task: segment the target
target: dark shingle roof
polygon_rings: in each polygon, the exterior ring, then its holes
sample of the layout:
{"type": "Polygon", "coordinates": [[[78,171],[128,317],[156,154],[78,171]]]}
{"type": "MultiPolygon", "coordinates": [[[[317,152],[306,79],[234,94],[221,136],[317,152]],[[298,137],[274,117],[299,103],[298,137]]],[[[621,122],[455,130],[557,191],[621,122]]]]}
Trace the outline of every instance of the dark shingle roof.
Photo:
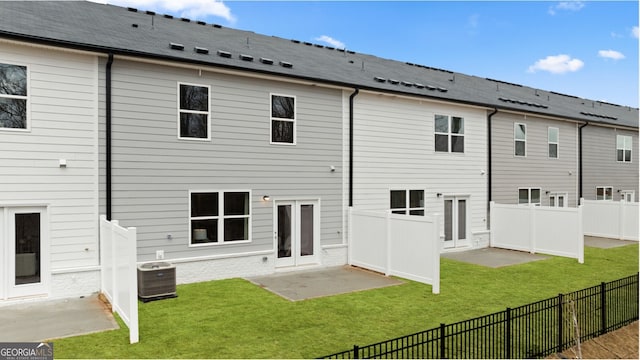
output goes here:
{"type": "Polygon", "coordinates": [[[194,20],[176,18],[151,12],[81,1],[2,1],[0,5],[0,37],[39,42],[94,51],[107,52],[232,68],[310,80],[343,86],[422,96],[438,99],[560,117],[570,119],[638,128],[638,109],[570,96],[420,65],[401,62],[310,43],[256,34],[252,32],[231,29],[194,20]]]}

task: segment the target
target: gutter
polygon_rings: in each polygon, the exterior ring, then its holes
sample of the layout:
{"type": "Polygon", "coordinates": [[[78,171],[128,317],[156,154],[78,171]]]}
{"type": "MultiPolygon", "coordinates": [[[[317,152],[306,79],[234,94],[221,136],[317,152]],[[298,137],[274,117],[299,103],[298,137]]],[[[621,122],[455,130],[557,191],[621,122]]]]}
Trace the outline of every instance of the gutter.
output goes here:
{"type": "Polygon", "coordinates": [[[111,146],[112,138],[111,134],[112,116],[112,83],[111,79],[112,71],[111,71],[114,58],[113,53],[109,53],[105,71],[106,75],[105,84],[105,115],[106,129],[105,128],[106,155],[106,219],[110,221],[112,217],[112,162],[111,158],[112,152],[111,146]]]}
{"type": "Polygon", "coordinates": [[[353,147],[353,143],[354,135],[353,137],[354,111],[354,101],[355,97],[359,94],[359,88],[355,88],[353,93],[349,96],[349,203],[348,207],[353,207],[353,147]]]}
{"type": "Polygon", "coordinates": [[[577,202],[578,200],[578,204],[583,197],[583,152],[582,129],[590,124],[589,122],[585,122],[585,123],[579,126],[578,131],[578,197],[577,202]]]}

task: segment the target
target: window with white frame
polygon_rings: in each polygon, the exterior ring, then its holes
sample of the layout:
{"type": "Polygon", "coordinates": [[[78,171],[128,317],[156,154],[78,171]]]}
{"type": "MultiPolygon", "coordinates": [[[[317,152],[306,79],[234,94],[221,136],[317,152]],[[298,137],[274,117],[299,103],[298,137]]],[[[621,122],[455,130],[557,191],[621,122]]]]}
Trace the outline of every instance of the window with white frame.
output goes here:
{"type": "Polygon", "coordinates": [[[514,123],[514,150],[515,148],[514,155],[517,156],[522,156],[522,157],[526,156],[526,124],[520,123],[514,123]]]}
{"type": "Polygon", "coordinates": [[[613,188],[610,186],[597,186],[596,189],[596,200],[612,200],[613,198],[613,188]]]}
{"type": "Polygon", "coordinates": [[[404,214],[424,216],[425,214],[425,190],[390,190],[390,209],[393,214],[404,214]]]}
{"type": "Polygon", "coordinates": [[[28,130],[28,113],[27,109],[28,95],[27,67],[25,66],[0,63],[0,129],[28,130]]]}
{"type": "Polygon", "coordinates": [[[436,113],[434,121],[435,145],[435,151],[438,152],[464,153],[464,119],[461,117],[442,115],[437,115],[436,113]]]}
{"type": "Polygon", "coordinates": [[[549,127],[548,130],[548,157],[551,158],[558,158],[559,156],[559,129],[554,127],[549,127]]]}
{"type": "Polygon", "coordinates": [[[632,146],[632,137],[623,135],[617,135],[617,147],[616,145],[617,153],[617,162],[631,162],[632,146]]]}
{"type": "Polygon", "coordinates": [[[541,188],[519,188],[518,193],[518,204],[533,204],[539,206],[541,203],[540,196],[541,192],[541,188]]]}
{"type": "Polygon", "coordinates": [[[249,191],[222,191],[218,192],[200,191],[190,191],[190,245],[230,243],[251,240],[250,231],[251,210],[250,202],[251,196],[249,191]]]}
{"type": "Polygon", "coordinates": [[[179,133],[179,139],[189,139],[210,140],[210,105],[209,101],[210,95],[210,86],[179,83],[178,86],[179,117],[178,121],[179,133]]]}
{"type": "Polygon", "coordinates": [[[271,94],[271,143],[276,144],[296,144],[296,104],[295,97],[290,96],[271,94]]]}

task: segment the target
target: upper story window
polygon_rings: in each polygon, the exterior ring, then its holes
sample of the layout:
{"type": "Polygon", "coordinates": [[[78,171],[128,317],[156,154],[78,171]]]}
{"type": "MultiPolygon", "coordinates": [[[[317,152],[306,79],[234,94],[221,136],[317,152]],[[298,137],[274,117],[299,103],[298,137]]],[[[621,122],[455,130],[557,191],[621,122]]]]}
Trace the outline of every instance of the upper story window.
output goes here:
{"type": "Polygon", "coordinates": [[[190,245],[225,243],[229,242],[250,241],[250,220],[251,216],[250,201],[251,197],[249,191],[209,192],[198,192],[192,191],[190,195],[190,245]]]}
{"type": "Polygon", "coordinates": [[[390,209],[393,214],[404,214],[424,216],[425,214],[425,203],[424,190],[390,190],[390,209]]]}
{"type": "Polygon", "coordinates": [[[198,85],[178,83],[179,109],[179,139],[189,139],[210,140],[210,105],[209,101],[210,87],[203,85],[198,85]]]}
{"type": "Polygon", "coordinates": [[[597,186],[596,189],[596,200],[612,200],[613,198],[613,188],[610,186],[597,186]]]}
{"type": "Polygon", "coordinates": [[[276,144],[287,144],[296,145],[296,104],[295,97],[291,96],[279,95],[271,94],[271,143],[276,144]]]}
{"type": "Polygon", "coordinates": [[[559,129],[554,127],[549,127],[548,130],[548,157],[551,158],[558,158],[559,156],[559,129]]]}
{"type": "Polygon", "coordinates": [[[515,150],[514,155],[517,156],[522,156],[522,157],[526,156],[526,124],[519,123],[515,123],[514,128],[514,142],[515,142],[514,146],[515,150]]]}
{"type": "Polygon", "coordinates": [[[518,204],[533,204],[539,206],[541,205],[540,195],[541,191],[540,188],[520,188],[519,193],[518,204]]]}
{"type": "Polygon", "coordinates": [[[441,115],[435,115],[434,129],[435,135],[435,152],[447,152],[464,153],[464,119],[460,117],[441,115]]]}
{"type": "Polygon", "coordinates": [[[27,70],[26,66],[6,64],[0,63],[0,129],[29,130],[27,104],[28,99],[27,70]]]}
{"type": "Polygon", "coordinates": [[[632,146],[632,137],[623,135],[617,135],[617,147],[616,145],[617,153],[617,161],[622,162],[631,162],[632,146]]]}

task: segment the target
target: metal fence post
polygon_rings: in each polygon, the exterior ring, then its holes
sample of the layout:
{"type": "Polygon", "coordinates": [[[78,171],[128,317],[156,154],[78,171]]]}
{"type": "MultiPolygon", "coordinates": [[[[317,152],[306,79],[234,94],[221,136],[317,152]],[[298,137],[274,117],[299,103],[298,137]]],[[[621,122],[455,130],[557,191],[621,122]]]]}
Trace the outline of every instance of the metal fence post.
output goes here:
{"type": "Polygon", "coordinates": [[[358,359],[360,358],[359,353],[359,347],[358,345],[354,345],[353,350],[354,354],[353,359],[358,359]]]}
{"type": "Polygon", "coordinates": [[[512,358],[511,353],[511,308],[507,307],[506,310],[506,319],[505,340],[505,359],[510,359],[512,358]]]}
{"type": "Polygon", "coordinates": [[[443,323],[441,323],[440,326],[440,351],[437,358],[442,359],[446,358],[445,357],[445,326],[447,326],[443,323]]]}
{"type": "Polygon", "coordinates": [[[563,294],[559,294],[558,297],[558,341],[557,350],[556,352],[560,353],[563,349],[563,294]]]}
{"type": "Polygon", "coordinates": [[[602,282],[600,286],[601,306],[601,328],[600,335],[602,335],[606,333],[607,329],[606,308],[606,283],[602,282]]]}

